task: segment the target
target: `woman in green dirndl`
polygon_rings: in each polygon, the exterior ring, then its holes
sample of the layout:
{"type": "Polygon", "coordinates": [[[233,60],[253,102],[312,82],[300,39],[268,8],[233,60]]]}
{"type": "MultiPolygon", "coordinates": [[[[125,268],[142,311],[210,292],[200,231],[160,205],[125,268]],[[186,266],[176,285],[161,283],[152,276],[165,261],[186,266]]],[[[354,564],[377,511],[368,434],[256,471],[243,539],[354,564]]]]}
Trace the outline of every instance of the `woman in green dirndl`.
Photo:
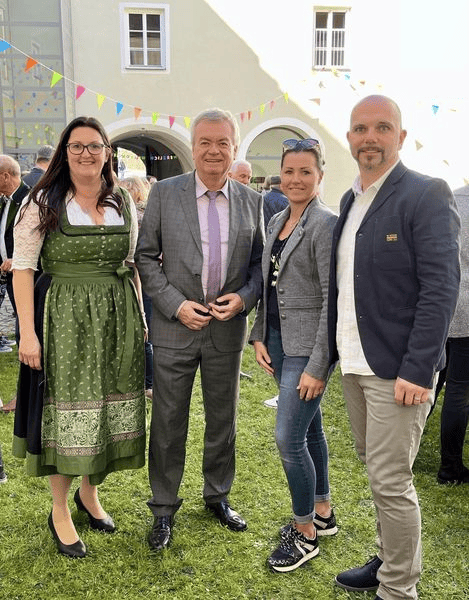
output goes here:
{"type": "Polygon", "coordinates": [[[117,187],[112,169],[112,154],[109,140],[102,125],[92,117],[78,117],[64,130],[48,170],[31,192],[15,228],[15,247],[12,269],[20,332],[19,357],[21,361],[13,449],[15,456],[26,458],[26,473],[35,476],[49,476],[53,507],[48,522],[60,553],[73,557],[84,557],[87,549],[76,532],[68,505],[68,495],[74,476],[83,478],[73,497],[78,508],[87,514],[92,528],[107,532],[116,530],[112,519],[103,509],[97,496],[97,486],[110,472],[143,467],[145,447],[144,332],[140,284],[136,272],[126,264],[132,264],[137,235],[136,208],[127,192],[117,187]],[[42,273],[34,284],[39,259],[42,273]]]}

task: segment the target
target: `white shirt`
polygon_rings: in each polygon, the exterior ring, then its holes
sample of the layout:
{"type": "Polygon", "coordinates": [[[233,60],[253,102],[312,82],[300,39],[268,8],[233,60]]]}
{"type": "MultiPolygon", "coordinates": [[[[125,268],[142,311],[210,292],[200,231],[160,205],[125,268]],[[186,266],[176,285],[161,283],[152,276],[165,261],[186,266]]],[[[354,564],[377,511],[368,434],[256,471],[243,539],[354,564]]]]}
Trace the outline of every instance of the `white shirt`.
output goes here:
{"type": "MultiPolygon", "coordinates": [[[[201,278],[204,295],[206,297],[207,288],[209,253],[209,240],[208,213],[209,199],[206,193],[208,189],[198,176],[196,171],[195,175],[197,206],[203,254],[203,261],[201,278]]],[[[222,288],[226,279],[229,230],[229,210],[228,179],[220,190],[215,202],[219,217],[221,246],[221,274],[220,289],[222,288]]]]}
{"type": "Polygon", "coordinates": [[[374,375],[365,357],[359,334],[355,308],[354,285],[354,271],[355,237],[365,215],[386,179],[395,167],[398,161],[394,165],[364,191],[362,190],[360,176],[356,178],[352,187],[355,199],[348,213],[337,248],[337,259],[338,317],[336,338],[341,370],[343,374],[349,373],[361,375],[374,375]]]}

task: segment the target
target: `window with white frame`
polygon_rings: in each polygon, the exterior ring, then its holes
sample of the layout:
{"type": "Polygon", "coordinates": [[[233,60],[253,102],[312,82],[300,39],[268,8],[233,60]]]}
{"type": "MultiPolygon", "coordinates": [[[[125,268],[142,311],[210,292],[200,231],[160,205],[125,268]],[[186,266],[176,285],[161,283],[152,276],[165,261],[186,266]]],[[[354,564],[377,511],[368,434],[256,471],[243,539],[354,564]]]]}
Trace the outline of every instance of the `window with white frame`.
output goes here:
{"type": "Polygon", "coordinates": [[[124,55],[123,60],[125,69],[152,69],[167,70],[169,66],[169,34],[168,30],[169,24],[169,6],[165,4],[150,4],[126,3],[120,5],[124,55]]]}
{"type": "Polygon", "coordinates": [[[314,33],[313,68],[347,68],[346,57],[346,24],[348,9],[316,9],[314,15],[314,33]]]}

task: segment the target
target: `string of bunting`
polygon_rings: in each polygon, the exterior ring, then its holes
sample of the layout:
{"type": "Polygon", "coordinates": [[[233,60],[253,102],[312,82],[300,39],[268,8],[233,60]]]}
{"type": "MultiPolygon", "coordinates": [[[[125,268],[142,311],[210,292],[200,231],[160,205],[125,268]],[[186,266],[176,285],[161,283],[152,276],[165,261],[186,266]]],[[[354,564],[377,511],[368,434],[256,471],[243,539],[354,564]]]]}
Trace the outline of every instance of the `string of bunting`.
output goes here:
{"type": "MultiPolygon", "coordinates": [[[[172,128],[177,118],[182,120],[186,128],[190,128],[191,117],[182,115],[172,115],[144,109],[138,106],[126,104],[96,91],[90,89],[68,78],[32,57],[27,54],[6,40],[0,38],[0,54],[11,48],[26,58],[24,69],[25,73],[37,66],[41,67],[47,70],[51,73],[50,84],[51,89],[63,80],[71,84],[75,87],[75,99],[78,100],[86,92],[95,94],[98,108],[100,110],[106,100],[115,103],[116,115],[120,115],[125,108],[129,108],[133,109],[134,116],[137,121],[143,113],[151,115],[152,123],[155,125],[160,117],[165,117],[168,119],[170,128],[172,128]]],[[[267,106],[272,110],[275,106],[277,101],[282,98],[287,104],[289,100],[288,93],[284,92],[283,94],[265,103],[263,103],[254,109],[244,111],[235,115],[243,122],[246,120],[251,120],[256,111],[263,115],[267,106]]]]}
{"type": "MultiPolygon", "coordinates": [[[[25,57],[24,71],[27,72],[37,66],[47,70],[51,73],[50,88],[54,87],[62,80],[74,85],[76,101],[86,93],[95,94],[98,108],[101,109],[105,101],[114,103],[117,116],[121,114],[125,108],[133,109],[134,116],[137,121],[144,114],[151,115],[152,124],[156,124],[160,117],[167,117],[171,129],[177,119],[181,119],[187,129],[190,127],[191,117],[182,115],[172,115],[144,109],[138,106],[127,104],[81,85],[30,56],[3,38],[0,38],[0,54],[10,49],[14,50],[25,57]]],[[[364,79],[352,80],[351,73],[332,68],[319,71],[313,71],[314,76],[322,76],[317,85],[319,90],[327,88],[327,81],[324,76],[344,79],[353,91],[358,95],[359,89],[370,83],[364,79]]],[[[241,123],[251,120],[257,112],[262,118],[268,106],[271,111],[276,105],[277,101],[283,99],[284,103],[289,103],[289,95],[287,91],[277,97],[248,110],[234,114],[240,119],[241,123]]],[[[441,115],[443,111],[458,112],[458,109],[453,106],[442,106],[438,104],[430,104],[429,108],[434,116],[441,115]]],[[[425,146],[419,140],[415,139],[415,146],[417,152],[425,146]]],[[[310,98],[319,108],[321,104],[321,96],[310,98]]],[[[377,83],[377,88],[381,93],[383,85],[377,83]]],[[[445,165],[449,166],[448,161],[444,160],[445,165]]]]}

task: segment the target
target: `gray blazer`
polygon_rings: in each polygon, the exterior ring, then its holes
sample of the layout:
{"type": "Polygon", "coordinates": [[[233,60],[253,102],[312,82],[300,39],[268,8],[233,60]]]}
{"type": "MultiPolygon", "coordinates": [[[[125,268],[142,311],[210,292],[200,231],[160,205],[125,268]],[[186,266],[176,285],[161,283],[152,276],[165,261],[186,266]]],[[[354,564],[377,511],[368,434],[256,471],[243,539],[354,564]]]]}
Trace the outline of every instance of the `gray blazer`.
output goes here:
{"type": "MultiPolygon", "coordinates": [[[[332,234],[337,216],[316,197],[307,208],[284,248],[281,256],[277,284],[277,292],[281,329],[282,343],[285,353],[290,356],[310,356],[305,371],[313,377],[325,380],[328,370],[327,316],[329,274],[332,234]]],[[[266,342],[267,318],[265,308],[267,301],[267,289],[271,251],[274,242],[289,216],[291,208],[287,207],[284,211],[273,216],[267,228],[267,238],[262,260],[262,270],[264,281],[263,297],[259,305],[254,325],[250,337],[250,342],[257,341],[266,342]]]]}
{"type": "MultiPolygon", "coordinates": [[[[185,348],[202,332],[191,330],[178,321],[175,315],[182,302],[187,299],[204,304],[204,297],[201,278],[203,257],[195,187],[195,174],[192,172],[155,183],[152,188],[141,227],[136,252],[136,262],[145,292],[151,297],[153,308],[151,328],[152,343],[157,346],[172,348],[185,348]]],[[[258,193],[236,181],[229,180],[230,215],[226,281],[220,295],[237,292],[245,303],[245,311],[225,323],[212,319],[209,326],[212,340],[217,350],[222,352],[239,351],[243,348],[246,332],[246,316],[260,298],[262,284],[261,261],[264,239],[262,208],[262,198],[258,193]]]]}
{"type": "Polygon", "coordinates": [[[449,337],[469,337],[469,185],[453,191],[461,222],[460,253],[460,260],[461,276],[458,300],[454,315],[449,328],[449,337]]]}

